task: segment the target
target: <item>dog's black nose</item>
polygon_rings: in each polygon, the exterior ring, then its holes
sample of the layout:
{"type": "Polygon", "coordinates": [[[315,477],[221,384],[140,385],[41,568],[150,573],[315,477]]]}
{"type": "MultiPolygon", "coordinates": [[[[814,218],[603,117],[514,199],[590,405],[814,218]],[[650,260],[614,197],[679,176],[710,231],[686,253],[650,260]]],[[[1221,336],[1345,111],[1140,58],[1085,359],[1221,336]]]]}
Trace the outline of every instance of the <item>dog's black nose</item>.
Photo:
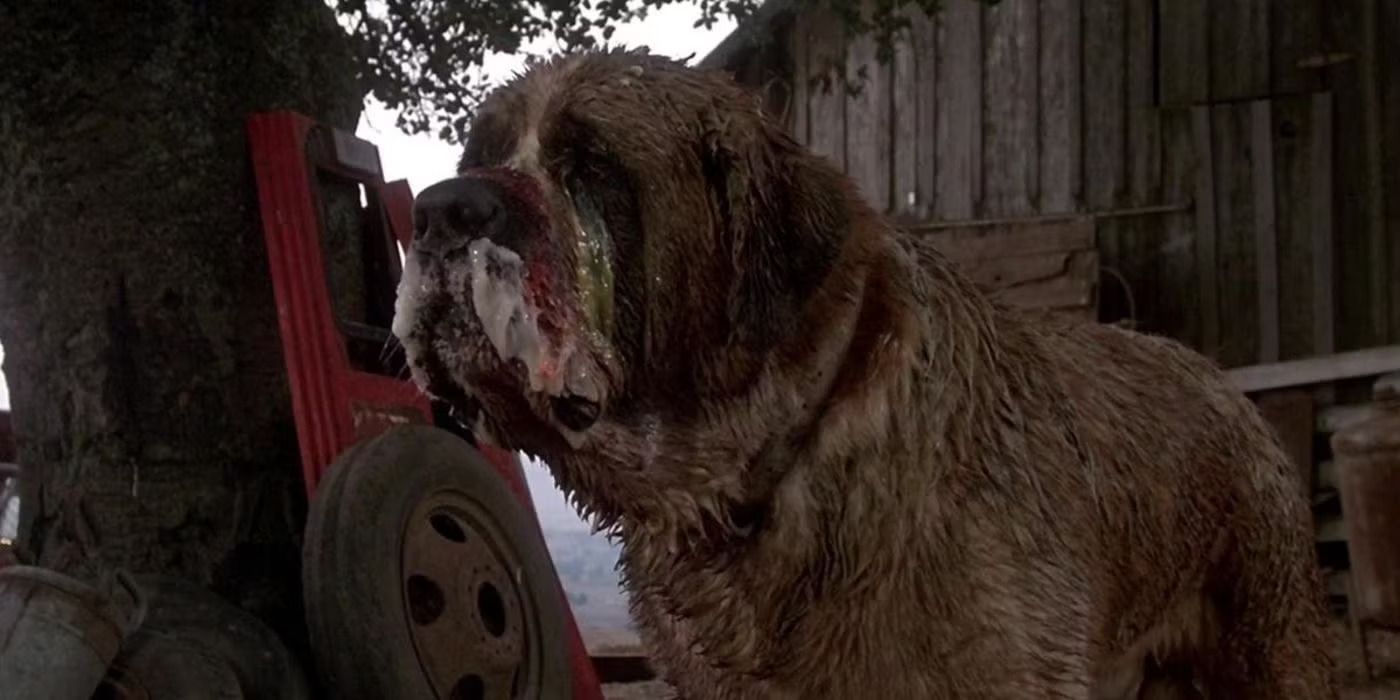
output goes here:
{"type": "Polygon", "coordinates": [[[497,239],[503,228],[506,214],[501,189],[496,183],[478,178],[456,177],[435,184],[422,191],[416,198],[413,209],[415,248],[424,253],[440,255],[459,249],[465,249],[471,240],[483,237],[497,239]]]}

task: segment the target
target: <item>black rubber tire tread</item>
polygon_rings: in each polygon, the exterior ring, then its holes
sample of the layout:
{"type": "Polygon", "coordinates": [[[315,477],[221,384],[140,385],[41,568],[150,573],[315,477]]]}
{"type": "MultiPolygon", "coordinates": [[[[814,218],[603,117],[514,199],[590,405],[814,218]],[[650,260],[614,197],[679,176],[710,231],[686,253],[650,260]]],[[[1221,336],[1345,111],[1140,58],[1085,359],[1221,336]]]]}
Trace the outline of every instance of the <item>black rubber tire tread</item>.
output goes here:
{"type": "Polygon", "coordinates": [[[260,696],[245,694],[238,675],[228,661],[210,650],[189,644],[189,640],[143,627],[126,640],[120,653],[111,666],[103,683],[93,697],[138,700],[258,700],[260,696]]]}
{"type": "MultiPolygon", "coordinates": [[[[312,615],[312,591],[319,589],[319,582],[326,580],[320,571],[324,557],[319,556],[319,547],[323,547],[329,540],[326,533],[337,533],[338,509],[324,504],[338,504],[346,480],[343,475],[352,470],[346,465],[354,464],[357,456],[373,440],[363,440],[353,444],[338,456],[327,468],[308,502],[307,520],[304,528],[302,545],[303,559],[302,581],[303,603],[308,633],[308,641],[313,649],[318,648],[320,640],[325,639],[328,633],[322,623],[323,619],[321,615],[312,615]]],[[[319,658],[313,658],[314,669],[320,690],[324,691],[325,679],[329,674],[321,669],[319,658]]],[[[320,656],[313,651],[313,657],[320,656]]]]}
{"type": "Polygon", "coordinates": [[[185,648],[207,654],[219,660],[235,673],[246,700],[308,700],[311,696],[303,669],[275,632],[259,619],[204,587],[177,577],[142,574],[135,579],[148,598],[150,607],[142,626],[142,631],[180,642],[185,648]]]}
{"type": "Polygon", "coordinates": [[[311,641],[321,679],[328,696],[344,700],[418,700],[436,696],[418,661],[402,610],[401,539],[404,524],[420,501],[442,490],[470,494],[508,536],[521,568],[523,591],[538,611],[540,700],[563,700],[572,696],[571,656],[564,622],[567,613],[552,563],[541,539],[534,532],[538,526],[494,468],[467,441],[433,426],[409,425],[395,427],[345,452],[312,499],[303,551],[304,593],[311,641]]]}

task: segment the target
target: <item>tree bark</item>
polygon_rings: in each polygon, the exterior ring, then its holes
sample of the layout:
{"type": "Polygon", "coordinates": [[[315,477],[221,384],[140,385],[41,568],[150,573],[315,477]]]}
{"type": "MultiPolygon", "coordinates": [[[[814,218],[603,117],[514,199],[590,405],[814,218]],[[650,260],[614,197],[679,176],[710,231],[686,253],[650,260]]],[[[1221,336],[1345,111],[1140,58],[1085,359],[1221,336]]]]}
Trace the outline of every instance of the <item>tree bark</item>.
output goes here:
{"type": "Polygon", "coordinates": [[[207,585],[268,621],[295,647],[301,646],[300,537],[305,507],[276,317],[246,143],[245,116],[254,111],[289,107],[352,130],[361,104],[354,53],[330,9],[318,0],[139,0],[135,2],[6,0],[0,3],[0,327],[22,468],[21,543],[43,563],[89,578],[105,567],[177,574],[207,585]],[[98,544],[95,556],[74,556],[77,512],[86,511],[98,544]]]}

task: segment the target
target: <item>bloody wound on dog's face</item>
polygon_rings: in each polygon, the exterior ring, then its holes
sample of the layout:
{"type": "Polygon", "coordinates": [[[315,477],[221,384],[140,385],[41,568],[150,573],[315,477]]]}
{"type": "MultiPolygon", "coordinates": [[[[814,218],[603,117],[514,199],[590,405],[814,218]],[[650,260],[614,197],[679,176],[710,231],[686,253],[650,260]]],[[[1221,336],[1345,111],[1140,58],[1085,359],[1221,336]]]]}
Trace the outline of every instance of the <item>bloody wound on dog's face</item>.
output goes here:
{"type": "Polygon", "coordinates": [[[770,350],[792,331],[801,303],[815,291],[841,246],[847,191],[824,171],[812,170],[806,153],[760,110],[757,99],[723,74],[691,71],[666,58],[621,51],[573,56],[532,71],[493,94],[482,106],[469,135],[457,177],[422,191],[414,211],[418,242],[410,256],[401,308],[413,320],[397,327],[421,384],[447,399],[469,392],[485,406],[484,427],[498,438],[546,453],[580,446],[589,428],[601,418],[641,415],[659,391],[669,412],[699,411],[704,401],[750,385],[770,350]],[[490,274],[500,273],[499,263],[519,267],[521,305],[503,300],[459,272],[476,266],[490,274]],[[493,344],[482,314],[507,317],[493,344]]]}

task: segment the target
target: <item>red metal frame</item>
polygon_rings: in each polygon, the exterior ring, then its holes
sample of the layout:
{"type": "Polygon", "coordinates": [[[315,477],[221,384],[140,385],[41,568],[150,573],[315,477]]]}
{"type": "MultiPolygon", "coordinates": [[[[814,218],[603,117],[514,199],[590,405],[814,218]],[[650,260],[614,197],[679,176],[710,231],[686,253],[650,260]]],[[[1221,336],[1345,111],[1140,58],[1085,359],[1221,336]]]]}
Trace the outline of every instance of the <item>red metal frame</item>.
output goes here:
{"type": "MultiPolygon", "coordinates": [[[[290,111],[251,114],[248,120],[249,140],[301,455],[301,465],[308,494],[312,493],[334,458],[351,445],[401,422],[434,422],[430,403],[410,382],[357,370],[352,366],[344,337],[333,314],[322,246],[315,170],[325,169],[357,181],[376,194],[391,233],[405,249],[411,241],[412,193],[406,181],[383,182],[376,147],[345,132],[333,129],[319,133],[329,134],[330,162],[311,162],[306,148],[314,130],[325,129],[309,118],[290,111]]],[[[603,700],[597,676],[570,610],[567,623],[573,660],[575,700],[603,700]]],[[[480,451],[493,464],[531,514],[535,511],[516,455],[482,445],[480,451]]]]}

